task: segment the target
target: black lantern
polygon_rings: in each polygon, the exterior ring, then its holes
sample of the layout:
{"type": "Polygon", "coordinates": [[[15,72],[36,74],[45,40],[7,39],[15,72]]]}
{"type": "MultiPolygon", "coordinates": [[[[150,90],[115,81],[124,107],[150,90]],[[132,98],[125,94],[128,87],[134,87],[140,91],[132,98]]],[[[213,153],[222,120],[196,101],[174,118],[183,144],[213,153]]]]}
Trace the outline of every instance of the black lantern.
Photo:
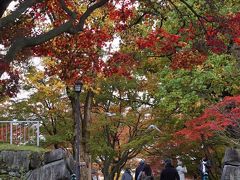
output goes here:
{"type": "Polygon", "coordinates": [[[80,93],[81,93],[82,88],[83,84],[81,81],[76,81],[75,86],[74,84],[74,88],[75,92],[80,93]]]}

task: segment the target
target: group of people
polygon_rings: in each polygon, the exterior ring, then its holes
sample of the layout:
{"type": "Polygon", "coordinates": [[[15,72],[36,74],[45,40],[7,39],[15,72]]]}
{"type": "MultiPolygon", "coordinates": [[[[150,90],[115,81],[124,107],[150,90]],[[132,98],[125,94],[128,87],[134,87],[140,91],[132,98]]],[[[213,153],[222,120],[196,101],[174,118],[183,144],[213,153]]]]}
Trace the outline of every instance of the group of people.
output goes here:
{"type": "MultiPolygon", "coordinates": [[[[150,166],[150,165],[143,160],[142,159],[139,163],[139,165],[136,169],[135,174],[135,180],[154,180],[151,167],[150,166]]],[[[123,175],[122,176],[122,180],[133,180],[133,178],[131,174],[130,168],[126,168],[126,169],[123,175]]]]}
{"type": "Polygon", "coordinates": [[[187,173],[187,170],[185,165],[184,167],[181,161],[178,161],[178,165],[175,169],[173,165],[172,166],[172,161],[170,159],[166,159],[168,160],[165,160],[165,167],[162,171],[160,176],[160,180],[185,180],[185,173],[187,173]]]}
{"type": "MultiPolygon", "coordinates": [[[[160,180],[185,180],[185,174],[187,173],[187,169],[185,165],[184,167],[182,161],[178,161],[176,169],[173,165],[171,159],[166,159],[165,162],[165,167],[162,171],[160,175],[160,180]]],[[[144,162],[144,160],[141,160],[139,163],[138,167],[136,168],[135,175],[135,180],[154,180],[151,168],[149,164],[144,162]]],[[[210,165],[210,164],[207,158],[203,158],[199,166],[199,170],[201,175],[201,180],[208,180],[208,176],[210,165]]],[[[131,174],[130,168],[127,168],[124,173],[122,177],[122,180],[133,180],[133,178],[131,174]]]]}
{"type": "MultiPolygon", "coordinates": [[[[170,159],[166,159],[168,160],[165,160],[165,167],[162,171],[160,176],[160,180],[185,180],[185,173],[187,173],[187,171],[186,167],[183,167],[181,162],[179,162],[177,167],[176,169],[174,168],[170,159]]],[[[154,179],[150,165],[143,160],[141,160],[138,167],[136,168],[135,175],[135,180],[154,180],[154,179]]],[[[128,168],[127,168],[124,173],[122,177],[122,180],[133,180],[130,169],[128,168]]]]}

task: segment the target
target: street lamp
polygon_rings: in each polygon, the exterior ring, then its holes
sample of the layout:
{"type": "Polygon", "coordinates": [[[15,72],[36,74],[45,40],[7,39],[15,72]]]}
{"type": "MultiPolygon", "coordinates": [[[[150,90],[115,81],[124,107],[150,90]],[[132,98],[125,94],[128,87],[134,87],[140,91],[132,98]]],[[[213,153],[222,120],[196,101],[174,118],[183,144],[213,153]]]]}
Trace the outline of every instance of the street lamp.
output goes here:
{"type": "Polygon", "coordinates": [[[76,145],[75,143],[76,149],[76,165],[77,163],[76,168],[76,179],[79,180],[80,180],[80,129],[81,119],[80,115],[81,117],[80,106],[80,101],[79,97],[82,89],[83,83],[79,81],[76,81],[75,86],[74,84],[74,89],[76,93],[77,98],[76,99],[75,117],[75,121],[77,125],[76,136],[76,145]]]}
{"type": "Polygon", "coordinates": [[[83,84],[81,81],[76,81],[75,86],[74,84],[74,89],[76,93],[81,93],[82,88],[83,84]]]}

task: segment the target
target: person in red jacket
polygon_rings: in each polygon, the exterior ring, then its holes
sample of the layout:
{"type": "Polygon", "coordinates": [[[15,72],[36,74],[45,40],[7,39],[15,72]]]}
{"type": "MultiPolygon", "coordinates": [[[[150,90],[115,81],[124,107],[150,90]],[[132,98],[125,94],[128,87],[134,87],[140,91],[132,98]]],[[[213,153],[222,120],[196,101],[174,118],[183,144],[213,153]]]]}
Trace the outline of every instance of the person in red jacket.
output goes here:
{"type": "Polygon", "coordinates": [[[165,160],[165,169],[163,169],[160,176],[160,180],[180,180],[180,179],[179,175],[177,171],[172,164],[172,161],[170,159],[166,159],[168,160],[165,160]]]}

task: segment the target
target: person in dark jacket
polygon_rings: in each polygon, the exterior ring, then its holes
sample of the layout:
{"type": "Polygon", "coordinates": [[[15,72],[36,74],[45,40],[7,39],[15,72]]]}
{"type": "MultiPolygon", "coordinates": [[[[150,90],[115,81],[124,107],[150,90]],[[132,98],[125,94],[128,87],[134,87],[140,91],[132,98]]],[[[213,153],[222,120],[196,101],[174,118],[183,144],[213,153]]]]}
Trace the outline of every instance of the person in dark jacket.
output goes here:
{"type": "Polygon", "coordinates": [[[126,169],[123,175],[122,174],[122,179],[120,180],[133,180],[133,178],[131,174],[130,168],[126,168],[126,169]]]}
{"type": "Polygon", "coordinates": [[[152,175],[152,170],[149,164],[147,163],[145,163],[143,169],[139,174],[137,180],[154,180],[153,176],[152,175]]]}
{"type": "Polygon", "coordinates": [[[152,170],[149,164],[145,163],[143,170],[143,172],[144,172],[146,177],[152,177],[152,170]]]}
{"type": "Polygon", "coordinates": [[[210,163],[210,162],[206,157],[204,158],[203,158],[199,166],[199,170],[201,175],[201,179],[204,180],[210,179],[208,178],[209,174],[209,170],[211,166],[210,163]]]}
{"type": "Polygon", "coordinates": [[[145,160],[141,160],[139,163],[138,167],[136,168],[135,175],[135,180],[137,180],[138,177],[140,172],[143,170],[145,162],[143,161],[145,160]]]}
{"type": "Polygon", "coordinates": [[[178,173],[176,169],[174,168],[170,159],[166,159],[168,160],[165,160],[165,169],[163,169],[160,176],[160,180],[180,180],[179,174],[178,173]]]}

